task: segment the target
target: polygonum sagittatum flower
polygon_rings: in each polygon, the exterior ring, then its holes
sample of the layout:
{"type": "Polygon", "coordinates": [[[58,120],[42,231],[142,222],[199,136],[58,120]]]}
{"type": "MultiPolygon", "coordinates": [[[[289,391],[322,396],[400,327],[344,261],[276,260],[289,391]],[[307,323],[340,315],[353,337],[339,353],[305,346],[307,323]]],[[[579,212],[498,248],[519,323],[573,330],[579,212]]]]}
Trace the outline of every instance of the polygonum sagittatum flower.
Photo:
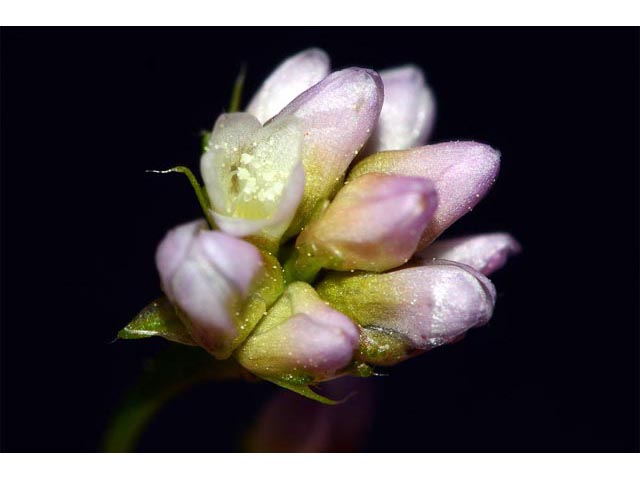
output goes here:
{"type": "Polygon", "coordinates": [[[390,366],[435,347],[460,339],[468,329],[486,324],[493,313],[497,292],[486,275],[503,266],[508,256],[520,251],[516,240],[504,232],[437,241],[439,235],[473,208],[492,186],[499,169],[500,153],[487,145],[466,141],[425,145],[435,119],[435,100],[420,69],[412,65],[381,72],[354,67],[330,73],[328,55],[312,48],[288,59],[267,79],[243,112],[223,113],[206,139],[200,165],[204,189],[184,166],[172,170],[187,172],[208,221],[196,221],[173,228],[159,245],[155,259],[165,297],[153,302],[120,333],[121,339],[155,336],[205,349],[218,360],[234,360],[244,371],[320,401],[330,402],[309,387],[342,376],[367,376],[381,366],[390,366]]]}

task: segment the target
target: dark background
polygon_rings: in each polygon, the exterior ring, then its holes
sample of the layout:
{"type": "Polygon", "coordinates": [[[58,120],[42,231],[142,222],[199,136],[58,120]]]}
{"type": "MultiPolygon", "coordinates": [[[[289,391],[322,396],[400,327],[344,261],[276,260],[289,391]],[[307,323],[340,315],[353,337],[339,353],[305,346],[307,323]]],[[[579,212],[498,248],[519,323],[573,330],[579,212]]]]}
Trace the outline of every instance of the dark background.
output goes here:
{"type": "MultiPolygon", "coordinates": [[[[162,340],[110,343],[117,331],[160,291],[152,257],[157,244],[168,228],[199,215],[198,205],[183,177],[145,175],[144,170],[184,164],[198,169],[200,129],[209,128],[228,103],[232,83],[243,60],[248,63],[248,96],[283,58],[309,46],[321,46],[331,55],[334,68],[358,65],[381,69],[412,61],[423,67],[438,99],[438,118],[432,142],[472,138],[502,150],[502,169],[494,189],[476,209],[448,232],[512,231],[525,250],[493,277],[500,295],[491,325],[470,333],[464,341],[431,352],[391,369],[389,376],[373,379],[379,386],[378,408],[366,448],[373,451],[638,451],[638,437],[638,161],[638,30],[626,29],[211,29],[2,29],[2,449],[6,451],[93,451],[99,449],[107,419],[148,358],[166,345],[162,340]]],[[[169,404],[150,426],[139,448],[158,451],[232,451],[260,405],[276,388],[266,384],[204,384],[169,404]]]]}

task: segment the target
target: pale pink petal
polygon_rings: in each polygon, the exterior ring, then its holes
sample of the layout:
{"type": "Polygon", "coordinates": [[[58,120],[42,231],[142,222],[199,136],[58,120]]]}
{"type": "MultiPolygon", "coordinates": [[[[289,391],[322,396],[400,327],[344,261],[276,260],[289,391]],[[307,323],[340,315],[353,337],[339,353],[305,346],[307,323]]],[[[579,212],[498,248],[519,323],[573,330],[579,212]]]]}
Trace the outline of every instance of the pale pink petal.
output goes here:
{"type": "Polygon", "coordinates": [[[517,241],[508,233],[493,233],[487,234],[475,235],[438,241],[416,254],[417,260],[424,263],[428,263],[438,260],[449,260],[468,265],[483,274],[488,275],[504,266],[508,257],[520,252],[521,248],[517,241]]]}
{"type": "Polygon", "coordinates": [[[422,70],[415,66],[410,65],[380,72],[384,87],[384,103],[382,108],[378,125],[367,146],[368,151],[400,150],[420,146],[425,144],[434,124],[436,108],[435,98],[425,81],[422,70]]]}
{"type": "Polygon", "coordinates": [[[244,297],[248,294],[253,280],[262,267],[262,257],[258,249],[248,242],[240,241],[236,238],[216,231],[204,230],[195,238],[198,246],[209,262],[218,268],[221,275],[236,287],[244,297]]]}
{"type": "Polygon", "coordinates": [[[168,233],[157,249],[156,261],[163,288],[168,297],[183,312],[181,318],[189,330],[193,339],[212,354],[221,358],[226,354],[226,349],[238,334],[234,318],[248,292],[253,279],[263,267],[262,257],[256,247],[239,239],[217,232],[195,228],[199,221],[179,227],[168,233]]]}
{"type": "Polygon", "coordinates": [[[330,70],[330,61],[328,55],[323,50],[312,48],[303,51],[289,58],[277,67],[262,85],[249,104],[246,110],[257,118],[260,122],[264,123],[276,114],[297,96],[326,77],[330,70]]]}
{"type": "Polygon", "coordinates": [[[320,377],[329,377],[350,362],[358,342],[357,328],[343,315],[338,312],[333,313],[323,312],[324,318],[314,317],[301,313],[294,315],[285,323],[280,325],[268,333],[279,340],[278,348],[274,350],[265,364],[267,368],[262,373],[270,372],[275,368],[279,368],[284,373],[297,369],[314,372],[320,377]]]}
{"type": "Polygon", "coordinates": [[[168,278],[172,276],[186,255],[192,242],[198,231],[207,228],[204,220],[197,220],[179,226],[174,228],[168,232],[156,251],[156,261],[157,267],[162,275],[168,278]]]}
{"type": "Polygon", "coordinates": [[[328,198],[342,179],[345,172],[355,155],[359,152],[377,123],[383,100],[383,89],[379,74],[370,70],[355,68],[349,68],[332,74],[296,98],[266,125],[274,125],[293,119],[299,122],[304,133],[302,154],[306,177],[306,185],[303,199],[293,224],[289,230],[291,234],[296,233],[307,221],[319,201],[328,198]]]}
{"type": "Polygon", "coordinates": [[[401,151],[381,152],[368,157],[356,165],[350,175],[350,179],[372,172],[422,177],[432,180],[435,184],[439,203],[433,218],[422,237],[418,248],[424,248],[432,242],[449,226],[472,209],[488,191],[494,181],[499,169],[500,157],[499,152],[486,145],[474,142],[447,142],[401,151]]]}
{"type": "Polygon", "coordinates": [[[421,236],[436,208],[437,198],[433,182],[420,178],[371,173],[357,178],[345,185],[338,193],[328,208],[317,221],[307,226],[298,238],[296,245],[303,261],[310,255],[313,261],[321,262],[323,267],[338,270],[354,270],[383,271],[404,264],[413,254],[421,236]]]}
{"type": "Polygon", "coordinates": [[[193,339],[206,350],[212,353],[222,350],[225,345],[231,343],[238,332],[227,302],[238,297],[239,292],[216,271],[195,255],[191,255],[183,261],[179,268],[169,281],[163,281],[163,287],[167,295],[173,303],[177,305],[187,318],[185,323],[193,339]]]}

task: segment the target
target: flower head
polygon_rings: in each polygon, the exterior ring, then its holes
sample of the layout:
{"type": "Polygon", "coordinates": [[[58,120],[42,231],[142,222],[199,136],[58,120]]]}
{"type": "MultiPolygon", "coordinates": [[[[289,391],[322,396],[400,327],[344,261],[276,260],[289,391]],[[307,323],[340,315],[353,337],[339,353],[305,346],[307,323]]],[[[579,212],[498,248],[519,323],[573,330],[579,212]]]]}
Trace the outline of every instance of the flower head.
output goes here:
{"type": "Polygon", "coordinates": [[[201,159],[201,171],[207,192],[202,203],[214,232],[198,221],[172,230],[158,247],[157,263],[164,290],[180,321],[166,317],[167,307],[146,309],[126,338],[156,335],[202,346],[219,359],[231,356],[249,372],[315,399],[325,400],[309,389],[309,385],[350,374],[360,376],[371,374],[373,367],[393,365],[419,353],[459,339],[468,330],[488,323],[496,301],[496,289],[487,277],[520,247],[509,234],[492,234],[435,241],[453,222],[472,210],[494,183],[501,162],[498,150],[476,142],[450,142],[425,145],[435,119],[435,99],[419,67],[407,66],[381,72],[356,67],[329,73],[329,56],[317,49],[309,49],[284,61],[262,85],[244,112],[223,114],[216,122],[201,159]]]}

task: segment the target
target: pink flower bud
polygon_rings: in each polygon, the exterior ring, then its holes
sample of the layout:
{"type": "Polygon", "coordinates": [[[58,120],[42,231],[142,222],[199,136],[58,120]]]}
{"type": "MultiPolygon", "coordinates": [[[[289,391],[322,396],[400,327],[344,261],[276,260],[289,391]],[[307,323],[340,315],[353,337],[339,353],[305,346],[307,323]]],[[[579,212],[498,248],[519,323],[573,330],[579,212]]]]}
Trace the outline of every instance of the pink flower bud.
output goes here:
{"type": "Polygon", "coordinates": [[[300,235],[296,243],[302,262],[309,254],[324,267],[336,270],[353,270],[382,271],[402,265],[413,255],[421,236],[436,208],[437,198],[434,186],[431,181],[420,178],[372,173],[357,177],[342,188],[328,208],[317,221],[309,225],[300,235]]]}
{"type": "Polygon", "coordinates": [[[243,366],[257,375],[269,378],[300,377],[315,381],[333,378],[339,370],[347,366],[351,361],[359,340],[357,328],[349,318],[325,304],[310,285],[302,282],[296,282],[289,285],[284,293],[238,351],[237,358],[243,366]]]}
{"type": "Polygon", "coordinates": [[[483,274],[488,275],[504,266],[508,257],[520,252],[521,248],[517,241],[508,233],[493,233],[456,238],[438,241],[416,254],[417,259],[420,263],[424,264],[439,260],[449,260],[468,265],[483,274]]]}
{"type": "Polygon", "coordinates": [[[235,318],[240,311],[243,303],[250,292],[253,280],[263,267],[262,257],[256,247],[244,241],[216,231],[204,230],[204,221],[195,221],[175,228],[168,233],[159,245],[156,255],[156,262],[164,291],[172,302],[177,306],[182,314],[181,318],[187,327],[193,339],[204,348],[218,358],[224,358],[229,355],[228,348],[238,334],[235,318]]]}
{"type": "Polygon", "coordinates": [[[312,48],[303,51],[287,59],[275,69],[262,85],[249,104],[246,110],[257,118],[260,122],[264,123],[279,112],[297,96],[323,79],[329,74],[330,62],[328,55],[323,50],[312,48]]]}
{"type": "Polygon", "coordinates": [[[438,196],[438,206],[431,222],[423,234],[418,248],[424,248],[432,242],[449,226],[472,209],[487,192],[493,183],[498,172],[500,156],[499,152],[486,145],[474,142],[447,142],[401,151],[381,152],[367,157],[355,166],[350,175],[350,180],[371,172],[403,175],[427,178],[434,182],[438,196]]]}
{"type": "Polygon", "coordinates": [[[396,363],[419,351],[427,350],[452,341],[469,329],[487,323],[492,315],[495,301],[495,290],[492,284],[485,276],[466,266],[451,262],[399,269],[388,273],[330,274],[317,286],[318,294],[335,308],[347,315],[361,326],[361,359],[369,363],[386,365],[396,363]]]}
{"type": "Polygon", "coordinates": [[[384,87],[384,101],[378,124],[367,146],[368,151],[400,150],[424,145],[434,124],[436,106],[434,96],[426,84],[422,70],[415,66],[410,65],[388,70],[380,72],[384,87]]]}
{"type": "Polygon", "coordinates": [[[304,196],[295,219],[288,232],[295,235],[312,214],[317,203],[329,197],[336,186],[342,179],[347,168],[369,137],[378,120],[383,100],[383,87],[379,75],[374,71],[358,68],[350,68],[333,73],[297,97],[266,125],[274,125],[294,119],[300,124],[303,131],[303,147],[302,152],[306,181],[304,196]]]}

